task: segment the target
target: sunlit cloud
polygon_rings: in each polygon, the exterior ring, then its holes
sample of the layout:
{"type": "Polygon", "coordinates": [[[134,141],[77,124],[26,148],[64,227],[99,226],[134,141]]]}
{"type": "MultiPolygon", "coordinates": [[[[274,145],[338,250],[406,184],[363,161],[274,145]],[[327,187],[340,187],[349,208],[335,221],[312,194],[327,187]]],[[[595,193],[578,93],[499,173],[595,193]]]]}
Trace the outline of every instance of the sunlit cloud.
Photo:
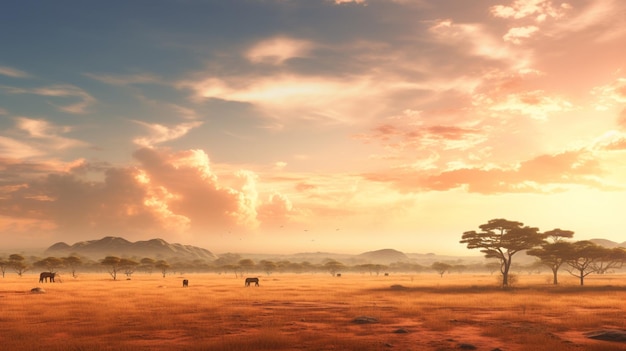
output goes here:
{"type": "Polygon", "coordinates": [[[388,182],[401,192],[443,191],[461,188],[468,192],[473,192],[487,194],[493,194],[523,192],[538,193],[549,193],[557,191],[564,191],[573,186],[582,185],[601,189],[605,186],[598,177],[603,171],[593,155],[587,150],[564,152],[552,155],[544,155],[507,167],[495,167],[469,168],[465,167],[440,171],[421,172],[412,170],[390,174],[366,174],[365,178],[373,181],[388,182]]]}
{"type": "Polygon", "coordinates": [[[313,43],[304,40],[300,40],[287,37],[273,37],[257,43],[246,52],[246,56],[251,62],[258,63],[279,64],[289,59],[297,57],[303,57],[307,55],[308,51],[312,49],[313,43]]]}
{"type": "Polygon", "coordinates": [[[539,28],[535,26],[528,26],[524,27],[519,27],[511,28],[503,37],[504,40],[516,44],[521,44],[523,39],[529,38],[539,30],[539,28]]]}
{"type": "Polygon", "coordinates": [[[23,71],[10,67],[4,66],[0,66],[0,75],[2,75],[13,78],[27,78],[31,77],[31,75],[23,71]]]}
{"type": "Polygon", "coordinates": [[[530,62],[529,54],[522,51],[512,49],[502,44],[499,39],[488,31],[483,24],[478,24],[456,23],[449,19],[438,21],[428,29],[443,45],[453,45],[467,48],[469,54],[480,57],[507,62],[513,67],[520,69],[528,67],[530,62]]]}
{"type": "Polygon", "coordinates": [[[59,133],[63,133],[67,132],[72,129],[68,127],[57,127],[52,125],[47,121],[43,120],[39,120],[21,117],[16,119],[16,123],[19,129],[26,131],[32,137],[45,139],[46,138],[55,138],[54,134],[59,133]]]}
{"type": "Polygon", "coordinates": [[[27,94],[58,98],[62,100],[79,100],[76,102],[66,102],[60,105],[54,104],[60,110],[68,113],[77,114],[83,114],[88,112],[88,108],[96,102],[96,99],[82,89],[72,85],[54,85],[50,86],[30,89],[3,86],[2,89],[11,94],[27,94]]]}
{"type": "Polygon", "coordinates": [[[553,5],[552,0],[516,0],[510,5],[496,5],[490,8],[491,14],[496,17],[517,19],[521,19],[529,17],[533,18],[537,22],[542,22],[549,18],[557,18],[562,17],[567,10],[571,9],[571,5],[567,3],[562,3],[557,6],[553,5]]]}
{"type": "Polygon", "coordinates": [[[20,159],[27,159],[45,154],[45,152],[24,142],[19,141],[15,139],[2,136],[0,136],[0,155],[4,157],[20,159]]]}
{"type": "Polygon", "coordinates": [[[131,85],[136,84],[150,84],[157,83],[161,82],[161,78],[153,74],[146,73],[142,74],[116,75],[109,74],[105,74],[85,73],[84,75],[88,77],[106,84],[121,86],[131,85]]]}
{"type": "Polygon", "coordinates": [[[332,0],[330,1],[334,1],[335,4],[355,3],[358,4],[365,4],[366,2],[366,0],[332,0]]]}
{"type": "Polygon", "coordinates": [[[595,106],[596,110],[605,111],[616,105],[620,105],[626,103],[626,78],[617,78],[615,81],[609,84],[593,88],[591,92],[592,95],[597,96],[598,100],[595,106]]]}
{"type": "Polygon", "coordinates": [[[279,76],[257,77],[250,77],[246,83],[217,78],[210,78],[200,81],[189,81],[181,83],[181,87],[188,87],[195,91],[197,98],[211,98],[250,103],[265,112],[265,116],[278,119],[308,119],[315,120],[321,123],[352,123],[373,118],[378,110],[370,105],[366,107],[363,102],[374,99],[383,101],[394,89],[393,83],[387,82],[376,82],[368,77],[355,77],[339,79],[293,75],[281,75],[279,76]]]}
{"type": "Polygon", "coordinates": [[[145,127],[149,132],[148,136],[139,137],[134,139],[133,142],[138,145],[144,147],[152,147],[158,144],[178,139],[186,135],[191,130],[203,124],[201,121],[182,123],[172,127],[165,126],[161,124],[153,124],[141,121],[136,121],[134,122],[145,127]]]}
{"type": "Polygon", "coordinates": [[[517,113],[528,116],[535,119],[544,120],[548,118],[551,113],[570,111],[574,108],[573,103],[558,97],[554,97],[546,96],[546,92],[539,90],[513,94],[508,94],[502,99],[488,103],[489,109],[493,111],[517,113]]]}

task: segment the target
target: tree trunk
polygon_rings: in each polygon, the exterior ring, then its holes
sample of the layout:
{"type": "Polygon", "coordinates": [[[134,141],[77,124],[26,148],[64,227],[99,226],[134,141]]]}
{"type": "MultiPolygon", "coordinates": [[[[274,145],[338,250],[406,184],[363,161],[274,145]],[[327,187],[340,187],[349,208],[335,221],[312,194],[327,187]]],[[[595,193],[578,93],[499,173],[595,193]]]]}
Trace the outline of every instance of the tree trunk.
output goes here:
{"type": "Polygon", "coordinates": [[[584,275],[582,271],[581,270],[580,277],[580,286],[583,286],[584,284],[584,275]]]}
{"type": "Polygon", "coordinates": [[[511,262],[510,257],[507,261],[506,258],[503,263],[503,269],[502,273],[503,277],[503,281],[502,283],[503,287],[508,287],[509,279],[509,273],[511,262]]]}
{"type": "Polygon", "coordinates": [[[553,274],[553,285],[558,285],[558,280],[557,276],[558,268],[552,268],[553,274]]]}

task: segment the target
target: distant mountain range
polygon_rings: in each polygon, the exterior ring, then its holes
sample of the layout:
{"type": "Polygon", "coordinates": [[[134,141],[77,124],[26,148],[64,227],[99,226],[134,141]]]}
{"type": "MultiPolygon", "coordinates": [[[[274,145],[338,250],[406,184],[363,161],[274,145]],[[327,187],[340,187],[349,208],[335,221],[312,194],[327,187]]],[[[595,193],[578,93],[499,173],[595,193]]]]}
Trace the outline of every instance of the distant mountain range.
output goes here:
{"type": "Polygon", "coordinates": [[[626,247],[626,241],[621,243],[618,243],[610,240],[604,239],[592,239],[588,241],[590,241],[596,244],[609,248],[622,247],[626,247]]]}
{"type": "MultiPolygon", "coordinates": [[[[132,242],[120,237],[108,236],[98,240],[81,241],[71,245],[61,242],[55,244],[46,249],[44,254],[51,256],[67,256],[71,254],[76,254],[98,260],[108,256],[135,257],[141,258],[148,257],[158,259],[170,259],[175,258],[189,260],[202,259],[208,261],[216,260],[218,256],[203,248],[175,243],[169,243],[162,239],[154,239],[143,241],[132,242]]],[[[239,254],[243,258],[251,258],[257,260],[265,259],[270,260],[289,260],[295,262],[303,262],[320,263],[331,258],[352,265],[367,263],[382,264],[387,264],[399,262],[409,262],[429,265],[437,261],[450,263],[454,262],[466,264],[471,263],[479,263],[484,260],[484,256],[448,256],[432,254],[406,253],[393,249],[383,249],[370,251],[355,255],[324,252],[310,252],[280,255],[272,254],[239,254]]],[[[626,247],[626,242],[619,243],[605,239],[590,239],[596,244],[611,248],[618,247],[626,247]]],[[[522,255],[519,260],[532,262],[535,257],[522,255]]]]}
{"type": "Polygon", "coordinates": [[[82,241],[71,245],[61,242],[54,244],[44,251],[46,255],[55,256],[66,256],[72,254],[76,254],[95,259],[101,259],[107,256],[137,257],[142,258],[146,257],[160,259],[176,258],[192,260],[195,259],[202,259],[211,261],[217,259],[217,256],[205,249],[194,246],[175,243],[169,243],[162,239],[154,239],[143,241],[132,242],[120,237],[108,236],[98,240],[82,241]]]}

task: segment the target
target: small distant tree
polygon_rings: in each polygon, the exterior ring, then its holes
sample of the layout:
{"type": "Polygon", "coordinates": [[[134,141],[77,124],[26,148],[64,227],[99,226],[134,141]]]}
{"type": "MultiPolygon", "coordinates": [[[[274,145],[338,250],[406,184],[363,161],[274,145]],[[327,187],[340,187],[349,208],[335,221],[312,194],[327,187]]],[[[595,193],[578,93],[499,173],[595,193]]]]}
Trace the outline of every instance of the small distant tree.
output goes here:
{"type": "Polygon", "coordinates": [[[131,277],[139,263],[131,259],[125,258],[121,258],[120,261],[119,266],[126,276],[129,278],[131,277]]]}
{"type": "Polygon", "coordinates": [[[243,274],[245,272],[246,274],[250,272],[255,266],[255,262],[251,259],[241,259],[238,263],[239,266],[243,274]]]}
{"type": "Polygon", "coordinates": [[[9,264],[12,269],[21,277],[25,271],[27,271],[29,267],[28,266],[25,261],[25,259],[22,255],[18,254],[11,254],[9,257],[9,264]]]}
{"type": "Polygon", "coordinates": [[[170,268],[171,267],[169,263],[167,261],[163,260],[160,260],[155,263],[155,268],[161,271],[163,279],[164,278],[165,278],[167,272],[170,268]]]}
{"type": "Polygon", "coordinates": [[[10,262],[7,260],[3,258],[0,258],[0,271],[2,275],[3,279],[5,276],[6,270],[9,266],[10,268],[10,262]]]}
{"type": "Polygon", "coordinates": [[[540,247],[528,250],[527,253],[538,258],[542,264],[550,268],[553,274],[553,285],[558,285],[558,271],[564,262],[569,251],[571,252],[571,244],[563,239],[568,238],[572,238],[574,234],[573,231],[557,229],[553,229],[544,233],[545,240],[540,247]]]}
{"type": "Polygon", "coordinates": [[[261,268],[268,276],[272,274],[278,267],[276,263],[272,261],[265,260],[261,260],[259,263],[259,265],[261,268]]]}
{"type": "Polygon", "coordinates": [[[36,267],[40,267],[45,269],[50,272],[55,272],[58,268],[63,266],[63,260],[59,258],[55,257],[48,257],[41,260],[35,262],[32,264],[36,267]]]}
{"type": "Polygon", "coordinates": [[[105,266],[106,267],[108,272],[115,281],[118,274],[116,273],[120,270],[120,266],[121,258],[114,256],[107,256],[106,258],[101,261],[101,265],[105,266]]]}
{"type": "Polygon", "coordinates": [[[344,264],[335,260],[330,260],[323,265],[324,269],[328,271],[332,276],[336,276],[336,273],[345,268],[344,264]]]}
{"type": "Polygon", "coordinates": [[[570,274],[579,278],[580,285],[584,286],[584,278],[590,274],[598,271],[598,267],[596,264],[607,254],[607,249],[590,241],[585,240],[583,241],[578,241],[570,244],[570,248],[567,254],[565,261],[569,268],[568,270],[570,274]]]}
{"type": "Polygon", "coordinates": [[[453,271],[459,274],[462,274],[469,268],[465,265],[461,264],[455,264],[454,266],[453,264],[449,271],[453,271]]]}
{"type": "Polygon", "coordinates": [[[77,278],[78,277],[77,272],[78,267],[80,267],[83,263],[81,258],[77,256],[73,255],[72,255],[62,259],[64,264],[69,270],[73,278],[77,278]]]}
{"type": "Polygon", "coordinates": [[[543,243],[543,235],[538,232],[538,228],[528,227],[524,227],[523,223],[504,219],[493,219],[484,224],[480,225],[481,232],[471,231],[463,232],[461,243],[467,244],[467,249],[478,249],[485,254],[485,258],[494,258],[500,261],[500,268],[502,275],[502,286],[506,288],[509,284],[509,274],[512,262],[512,257],[518,252],[536,247],[543,243]]]}
{"type": "Polygon", "coordinates": [[[150,258],[142,258],[140,261],[140,268],[145,272],[146,272],[151,275],[154,268],[156,262],[154,259],[150,258]]]}
{"type": "Polygon", "coordinates": [[[610,272],[614,269],[620,269],[623,265],[626,260],[626,248],[618,247],[616,248],[605,248],[604,254],[600,259],[593,263],[597,273],[602,274],[610,272]]]}
{"type": "Polygon", "coordinates": [[[431,266],[431,268],[437,272],[440,276],[442,278],[444,274],[452,268],[452,265],[442,262],[434,262],[431,266]]]}
{"type": "Polygon", "coordinates": [[[499,262],[491,261],[487,263],[483,266],[490,272],[491,275],[497,271],[499,271],[501,267],[501,263],[499,262]]]}

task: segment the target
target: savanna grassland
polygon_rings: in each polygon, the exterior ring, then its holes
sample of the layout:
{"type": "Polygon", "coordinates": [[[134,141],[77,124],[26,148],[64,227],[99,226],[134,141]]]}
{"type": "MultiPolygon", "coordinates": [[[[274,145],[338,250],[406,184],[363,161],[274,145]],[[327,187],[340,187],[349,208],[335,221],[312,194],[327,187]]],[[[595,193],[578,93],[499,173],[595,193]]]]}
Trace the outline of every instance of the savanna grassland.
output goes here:
{"type": "Polygon", "coordinates": [[[81,274],[76,280],[64,275],[61,283],[39,283],[34,273],[18,277],[12,274],[0,279],[0,349],[5,350],[279,350],[457,350],[466,349],[511,351],[516,350],[626,350],[626,344],[588,339],[584,333],[601,329],[626,329],[626,276],[618,275],[589,276],[584,287],[577,286],[577,281],[564,275],[558,287],[551,286],[547,275],[520,275],[515,286],[506,290],[498,288],[498,276],[463,274],[443,275],[429,274],[377,276],[350,274],[339,277],[321,274],[277,274],[261,277],[261,287],[244,287],[243,278],[213,274],[188,274],[189,288],[182,288],[182,276],[134,275],[132,280],[113,280],[105,274],[81,274]],[[375,317],[376,323],[354,323],[357,317],[375,317]],[[30,289],[39,286],[45,288],[46,294],[32,294],[30,289]]]}

